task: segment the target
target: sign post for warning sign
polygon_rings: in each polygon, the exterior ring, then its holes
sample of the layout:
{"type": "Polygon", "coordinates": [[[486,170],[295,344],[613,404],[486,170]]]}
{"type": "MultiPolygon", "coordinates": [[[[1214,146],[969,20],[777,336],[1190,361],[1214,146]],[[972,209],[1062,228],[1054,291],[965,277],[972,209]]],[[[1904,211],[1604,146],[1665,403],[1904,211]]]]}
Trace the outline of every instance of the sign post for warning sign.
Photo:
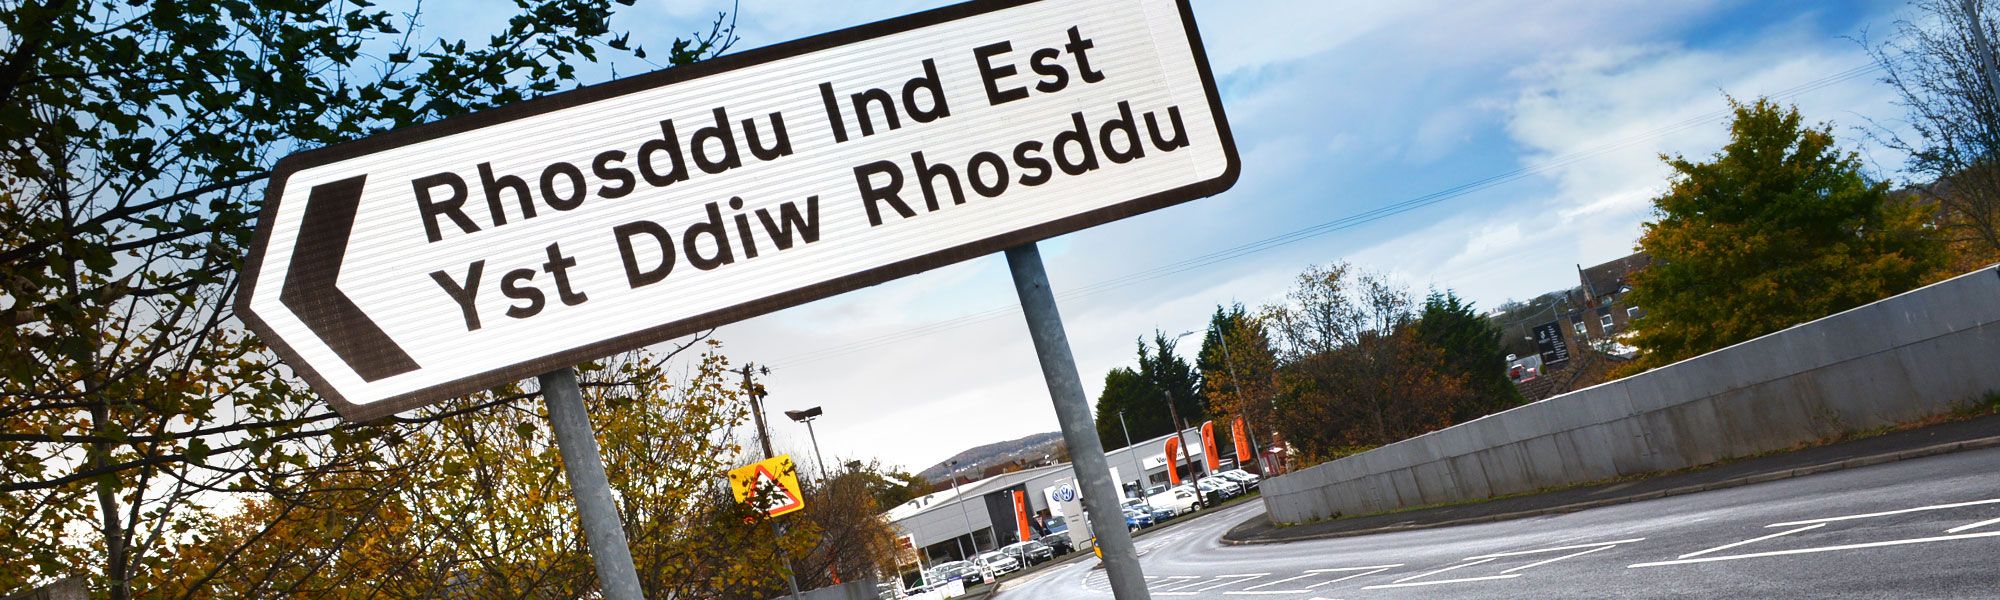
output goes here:
{"type": "Polygon", "coordinates": [[[1006,252],[1059,418],[1079,470],[1079,486],[1119,599],[1147,597],[1122,519],[1034,242],[1226,190],[1239,175],[1239,161],[1187,0],[992,0],[961,4],[620,80],[286,157],[275,167],[236,306],[242,319],[346,419],[367,421],[539,375],[607,597],[628,597],[639,592],[605,544],[624,544],[586,420],[563,421],[582,410],[572,365],[997,251],[1006,252]]]}

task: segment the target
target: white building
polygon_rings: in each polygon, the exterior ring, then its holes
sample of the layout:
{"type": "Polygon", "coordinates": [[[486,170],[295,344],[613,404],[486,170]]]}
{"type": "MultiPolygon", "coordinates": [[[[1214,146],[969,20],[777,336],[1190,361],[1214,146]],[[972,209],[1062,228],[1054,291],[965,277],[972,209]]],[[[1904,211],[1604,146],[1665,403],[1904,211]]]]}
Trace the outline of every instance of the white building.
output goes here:
{"type": "MultiPolygon", "coordinates": [[[[1045,535],[1044,523],[1061,528],[1060,519],[1053,519],[1048,493],[1057,483],[1075,479],[1070,463],[1061,463],[1007,473],[941,490],[898,506],[883,515],[917,550],[922,567],[992,550],[1020,540],[1011,491],[1022,491],[1027,502],[1033,536],[1045,535]]],[[[1106,453],[1108,462],[1126,497],[1143,497],[1145,488],[1167,484],[1165,442],[1172,436],[1162,436],[1106,453]]],[[[1183,475],[1206,471],[1198,427],[1181,432],[1185,457],[1175,457],[1183,475]]],[[[1225,439],[1216,440],[1223,467],[1232,469],[1234,444],[1225,439]]]]}

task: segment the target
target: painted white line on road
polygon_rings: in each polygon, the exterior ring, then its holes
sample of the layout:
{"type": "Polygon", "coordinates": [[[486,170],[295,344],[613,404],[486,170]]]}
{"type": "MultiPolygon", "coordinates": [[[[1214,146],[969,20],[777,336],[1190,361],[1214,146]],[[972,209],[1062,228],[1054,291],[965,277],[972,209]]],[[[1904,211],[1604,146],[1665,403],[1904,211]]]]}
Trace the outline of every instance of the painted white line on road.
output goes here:
{"type": "Polygon", "coordinates": [[[1166,593],[1184,589],[1205,583],[1204,578],[1200,576],[1194,576],[1193,581],[1178,584],[1170,588],[1161,588],[1161,592],[1156,592],[1156,594],[1166,593]]]}
{"type": "Polygon", "coordinates": [[[2000,536],[2000,531],[1897,540],[1801,549],[1765,552],[1748,554],[1717,556],[1629,565],[1628,568],[1639,568],[1744,559],[1793,555],[1903,545],[1993,537],[2000,536]]]}
{"type": "Polygon", "coordinates": [[[1264,576],[1270,573],[1261,573],[1259,574],[1225,575],[1216,577],[1210,581],[1197,581],[1174,589],[1178,591],[1164,591],[1152,592],[1152,595],[1163,596],[1186,596],[1195,595],[1221,587],[1238,583],[1264,576]],[[1188,589],[1200,584],[1209,584],[1204,587],[1188,589]]]}
{"type": "Polygon", "coordinates": [[[1257,574],[1219,576],[1217,579],[1233,579],[1233,581],[1219,583],[1194,590],[1197,592],[1204,592],[1228,585],[1232,585],[1245,582],[1268,575],[1270,573],[1261,573],[1257,574]]]}
{"type": "Polygon", "coordinates": [[[1995,518],[1953,528],[1947,530],[1946,533],[1953,534],[1972,529],[1978,528],[1996,523],[2000,523],[2000,518],[1995,518]]]}
{"type": "Polygon", "coordinates": [[[1554,558],[1512,568],[1502,571],[1503,574],[1511,573],[1568,559],[1592,553],[1614,548],[1617,546],[1611,545],[1607,545],[1554,558]]]}
{"type": "Polygon", "coordinates": [[[1492,559],[1533,554],[1574,550],[1604,546],[1611,546],[1642,541],[1647,538],[1632,538],[1622,540],[1548,548],[1534,550],[1499,553],[1471,557],[1464,560],[1492,559]]]}
{"type": "MultiPolygon", "coordinates": [[[[1466,559],[1473,561],[1457,565],[1450,566],[1400,579],[1394,581],[1390,584],[1364,587],[1363,589],[1376,589],[1390,587],[1403,587],[1413,585],[1428,585],[1438,583],[1448,583],[1457,582],[1462,580],[1449,580],[1413,583],[1405,583],[1425,577],[1458,569],[1475,566],[1496,560],[1496,558],[1486,558],[1482,560],[1466,559]]],[[[1498,578],[1509,578],[1515,576],[1509,575],[1498,578]]]]}
{"type": "Polygon", "coordinates": [[[1380,573],[1403,565],[1399,564],[1370,567],[1335,569],[1309,570],[1309,573],[1345,572],[1360,569],[1370,569],[1366,571],[1359,572],[1343,577],[1306,586],[1308,589],[1324,585],[1342,582],[1348,580],[1380,573]]]}
{"type": "Polygon", "coordinates": [[[1338,572],[1369,571],[1377,572],[1398,567],[1405,566],[1399,562],[1398,564],[1378,565],[1371,566],[1311,569],[1304,571],[1307,573],[1331,573],[1338,572]]]}
{"type": "Polygon", "coordinates": [[[1309,569],[1300,575],[1249,587],[1239,591],[1222,592],[1227,595],[1275,595],[1308,593],[1317,587],[1338,583],[1383,572],[1404,565],[1400,564],[1318,569],[1309,569]],[[1342,577],[1310,584],[1301,589],[1289,589],[1263,590],[1262,588],[1328,573],[1352,573],[1342,577]]]}
{"type": "Polygon", "coordinates": [[[1687,559],[1715,552],[1788,535],[1825,526],[1827,524],[1822,522],[1755,538],[1731,543],[1695,552],[1679,555],[1677,559],[1687,559]]]}
{"type": "Polygon", "coordinates": [[[1520,577],[1518,573],[1501,575],[1429,581],[1424,581],[1405,583],[1395,583],[1371,586],[1367,586],[1361,589],[1368,590],[1447,584],[1509,579],[1520,577]]]}
{"type": "Polygon", "coordinates": [[[1316,574],[1308,572],[1303,574],[1287,578],[1248,587],[1241,591],[1224,592],[1228,594],[1293,593],[1302,593],[1310,590],[1281,590],[1265,592],[1250,591],[1313,576],[1316,574]]]}
{"type": "Polygon", "coordinates": [[[1779,523],[1767,525],[1766,528],[1788,527],[1809,524],[1896,515],[1917,512],[1983,505],[2000,503],[2000,498],[1976,501],[1946,504],[1880,512],[1779,523]]]}
{"type": "Polygon", "coordinates": [[[1268,575],[1270,573],[1258,573],[1254,574],[1245,574],[1223,575],[1215,576],[1211,581],[1202,581],[1198,575],[1195,581],[1179,585],[1172,588],[1165,588],[1165,591],[1158,593],[1164,595],[1186,595],[1181,593],[1175,593],[1181,590],[1187,590],[1203,584],[1212,584],[1207,587],[1193,590],[1193,592],[1199,592],[1268,575]]]}

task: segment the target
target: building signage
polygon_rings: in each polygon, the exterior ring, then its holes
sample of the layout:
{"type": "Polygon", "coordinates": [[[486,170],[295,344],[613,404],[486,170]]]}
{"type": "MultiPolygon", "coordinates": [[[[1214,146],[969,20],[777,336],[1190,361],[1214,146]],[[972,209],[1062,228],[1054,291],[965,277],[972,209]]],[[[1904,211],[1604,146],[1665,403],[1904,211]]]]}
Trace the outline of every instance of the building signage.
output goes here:
{"type": "Polygon", "coordinates": [[[1559,321],[1552,321],[1547,323],[1536,326],[1533,331],[1542,361],[1545,365],[1554,365],[1569,360],[1569,349],[1562,336],[1562,332],[1559,321]]]}
{"type": "Polygon", "coordinates": [[[1189,7],[1184,0],[1042,0],[962,4],[612,82],[288,157],[275,168],[237,307],[246,322],[346,418],[371,419],[891,279],[1220,192],[1235,182],[1239,163],[1189,7]]]}
{"type": "Polygon", "coordinates": [[[1050,509],[1052,514],[1060,516],[1072,541],[1073,547],[1080,549],[1086,546],[1090,538],[1090,530],[1081,501],[1081,496],[1073,482],[1065,480],[1046,490],[1050,501],[1050,509]]]}

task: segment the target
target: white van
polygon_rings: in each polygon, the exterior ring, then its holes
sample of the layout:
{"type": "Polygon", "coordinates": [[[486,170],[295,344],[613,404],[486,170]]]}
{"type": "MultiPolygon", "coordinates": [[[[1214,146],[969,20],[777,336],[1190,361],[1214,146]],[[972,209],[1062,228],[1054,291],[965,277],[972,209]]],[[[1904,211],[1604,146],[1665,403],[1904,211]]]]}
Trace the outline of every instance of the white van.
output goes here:
{"type": "Polygon", "coordinates": [[[1197,498],[1194,492],[1188,490],[1183,487],[1175,487],[1149,497],[1148,501],[1154,508],[1169,510],[1176,516],[1193,512],[1197,502],[1197,498]]]}

